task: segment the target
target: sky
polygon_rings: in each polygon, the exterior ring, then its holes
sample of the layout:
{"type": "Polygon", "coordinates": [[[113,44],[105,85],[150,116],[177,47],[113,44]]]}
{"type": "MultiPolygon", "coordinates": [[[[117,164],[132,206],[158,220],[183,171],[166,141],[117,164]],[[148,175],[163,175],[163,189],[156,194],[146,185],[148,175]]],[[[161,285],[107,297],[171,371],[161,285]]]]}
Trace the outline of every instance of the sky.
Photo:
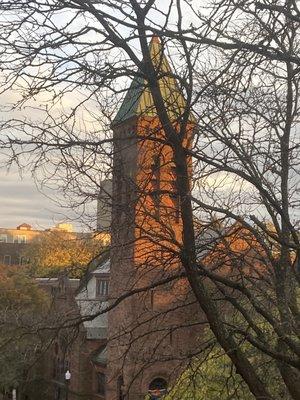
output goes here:
{"type": "MultiPolygon", "coordinates": [[[[29,224],[38,229],[44,229],[52,226],[59,222],[64,222],[73,217],[68,210],[62,208],[39,190],[29,172],[20,176],[15,167],[8,171],[2,167],[0,158],[0,227],[12,228],[24,222],[29,224]]],[[[14,103],[16,94],[8,91],[0,96],[0,103],[14,103]]],[[[78,99],[71,94],[63,99],[64,107],[71,107],[78,103],[78,99]]],[[[29,117],[37,118],[36,109],[30,107],[26,109],[26,116],[29,117]]],[[[34,100],[43,102],[47,101],[47,94],[45,97],[40,96],[34,100]]],[[[189,12],[189,9],[185,8],[185,15],[189,14],[190,18],[185,19],[190,22],[192,17],[189,12]]],[[[156,1],[162,8],[167,4],[162,0],[156,1]]],[[[155,14],[156,23],[159,23],[160,16],[155,14]]],[[[55,198],[60,194],[51,192],[51,196],[55,198]]],[[[17,115],[15,110],[13,116],[17,115]]],[[[20,111],[21,115],[24,112],[20,111]]],[[[7,119],[7,112],[5,116],[7,119]]]]}
{"type": "MultiPolygon", "coordinates": [[[[38,229],[43,229],[54,225],[55,223],[67,220],[68,216],[73,217],[70,215],[65,215],[68,211],[59,207],[56,203],[52,201],[37,188],[29,172],[21,177],[15,167],[8,171],[1,166],[2,162],[0,152],[0,227],[14,227],[24,222],[28,223],[38,229]]],[[[1,105],[8,103],[12,104],[16,101],[15,93],[9,91],[0,95],[0,101],[1,105]]],[[[68,98],[64,98],[64,105],[65,107],[68,100],[68,106],[72,106],[74,102],[77,103],[78,99],[74,98],[71,94],[68,98]]],[[[167,6],[165,0],[157,0],[156,4],[162,9],[167,6]]],[[[26,113],[30,116],[36,117],[34,108],[27,108],[26,113]]],[[[155,18],[156,23],[160,23],[161,15],[156,13],[155,18]]],[[[41,100],[45,101],[48,99],[39,97],[34,100],[41,100]]],[[[60,195],[57,193],[51,193],[52,198],[60,195]]],[[[64,19],[55,21],[58,23],[64,23],[64,19]]],[[[19,112],[15,110],[14,115],[18,115],[19,112]]],[[[189,13],[189,9],[185,9],[185,13],[189,13]]],[[[6,112],[5,119],[8,116],[6,112]]]]}
{"type": "Polygon", "coordinates": [[[0,195],[0,227],[13,228],[24,222],[29,224],[38,229],[46,229],[68,218],[61,214],[63,210],[60,209],[57,204],[38,190],[30,174],[26,174],[21,177],[20,176],[16,169],[7,172],[4,168],[0,168],[0,180],[1,184],[0,195]]]}

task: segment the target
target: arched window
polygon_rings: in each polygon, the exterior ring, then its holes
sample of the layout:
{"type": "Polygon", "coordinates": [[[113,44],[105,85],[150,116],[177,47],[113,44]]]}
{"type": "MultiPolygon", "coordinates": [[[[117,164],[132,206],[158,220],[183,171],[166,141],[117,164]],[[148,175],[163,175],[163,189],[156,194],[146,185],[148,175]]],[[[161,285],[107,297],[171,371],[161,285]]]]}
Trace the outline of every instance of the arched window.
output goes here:
{"type": "Polygon", "coordinates": [[[97,394],[98,394],[104,397],[106,392],[106,375],[104,373],[100,372],[98,372],[97,375],[97,394]]]}
{"type": "Polygon", "coordinates": [[[123,390],[124,392],[124,387],[123,376],[119,376],[117,380],[117,398],[118,400],[122,400],[124,399],[124,395],[123,390]]]}
{"type": "Polygon", "coordinates": [[[158,378],[153,379],[149,385],[149,391],[148,389],[149,395],[150,395],[152,400],[154,400],[162,398],[167,392],[167,381],[164,379],[160,377],[156,377],[158,378]]]}

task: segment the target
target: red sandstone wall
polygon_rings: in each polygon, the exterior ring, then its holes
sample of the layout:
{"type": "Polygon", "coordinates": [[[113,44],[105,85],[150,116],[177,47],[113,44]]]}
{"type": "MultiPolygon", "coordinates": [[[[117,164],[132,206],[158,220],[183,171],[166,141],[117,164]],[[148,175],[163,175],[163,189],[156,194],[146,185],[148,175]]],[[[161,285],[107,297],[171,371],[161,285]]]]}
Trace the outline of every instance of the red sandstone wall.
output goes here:
{"type": "MultiPolygon", "coordinates": [[[[159,142],[164,139],[164,133],[159,127],[157,118],[143,118],[137,122],[137,140],[133,141],[131,147],[119,141],[115,149],[115,168],[119,168],[118,163],[123,165],[123,176],[114,178],[114,199],[118,205],[123,204],[123,210],[113,208],[113,225],[111,279],[111,302],[126,292],[133,289],[145,287],[180,272],[178,253],[181,243],[181,223],[171,193],[177,191],[174,182],[174,167],[171,147],[159,142]],[[134,207],[135,213],[126,219],[124,212],[134,207]],[[153,164],[159,154],[160,164],[158,168],[153,168],[153,164]],[[123,181],[123,190],[118,189],[122,186],[117,184],[118,179],[123,181]],[[155,191],[160,192],[159,202],[155,198],[155,191]],[[127,185],[131,178],[136,186],[127,185]]],[[[115,309],[109,313],[108,380],[108,400],[115,400],[119,397],[117,379],[122,375],[124,382],[123,391],[130,400],[142,398],[147,392],[150,381],[159,376],[170,382],[177,378],[187,359],[187,354],[192,354],[195,348],[196,339],[202,328],[194,324],[202,319],[185,280],[181,279],[134,295],[124,301],[115,309]]],[[[116,138],[121,137],[123,126],[116,131],[116,138]]],[[[131,129],[126,125],[125,132],[131,129]]]]}

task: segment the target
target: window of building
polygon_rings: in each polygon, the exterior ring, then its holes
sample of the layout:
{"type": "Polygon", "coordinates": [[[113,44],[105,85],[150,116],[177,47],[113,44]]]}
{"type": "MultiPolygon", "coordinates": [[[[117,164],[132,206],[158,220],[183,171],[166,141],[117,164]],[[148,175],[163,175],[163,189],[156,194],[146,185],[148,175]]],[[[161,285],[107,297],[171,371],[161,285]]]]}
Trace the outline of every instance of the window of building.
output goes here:
{"type": "Polygon", "coordinates": [[[61,388],[59,386],[55,386],[55,392],[54,399],[56,400],[60,400],[61,396],[61,388]]]}
{"type": "Polygon", "coordinates": [[[117,380],[117,399],[119,400],[123,400],[125,396],[124,395],[123,390],[124,392],[124,385],[123,376],[119,376],[117,380]]]}
{"type": "Polygon", "coordinates": [[[26,243],[26,235],[18,235],[19,239],[19,243],[26,243]]]}
{"type": "Polygon", "coordinates": [[[28,264],[28,260],[27,258],[23,256],[19,256],[19,265],[23,265],[28,264]]]}
{"type": "Polygon", "coordinates": [[[18,236],[14,236],[13,241],[13,243],[26,243],[26,235],[16,235],[18,236]]]}
{"type": "Polygon", "coordinates": [[[53,360],[53,364],[52,368],[53,366],[52,373],[52,378],[54,378],[55,380],[57,373],[57,360],[54,356],[53,360]]]}
{"type": "Polygon", "coordinates": [[[172,176],[170,182],[170,198],[172,202],[172,213],[176,222],[178,223],[180,219],[180,201],[179,196],[177,190],[176,181],[176,177],[173,173],[174,167],[172,169],[172,176]]]}
{"type": "Polygon", "coordinates": [[[116,162],[116,166],[114,170],[116,184],[115,191],[117,193],[116,200],[116,220],[121,217],[123,210],[124,212],[123,201],[124,201],[123,196],[123,188],[124,184],[123,179],[123,170],[121,162],[121,160],[117,160],[116,162]]]}
{"type": "Polygon", "coordinates": [[[97,393],[101,395],[101,396],[105,396],[106,388],[106,375],[103,373],[97,373],[97,393]]]}
{"type": "Polygon", "coordinates": [[[154,307],[154,290],[152,290],[154,289],[150,290],[150,305],[152,311],[154,307]]]}
{"type": "Polygon", "coordinates": [[[151,166],[151,171],[152,177],[151,175],[152,190],[154,191],[158,191],[160,188],[160,156],[158,155],[154,155],[151,166]]]}
{"type": "Polygon", "coordinates": [[[98,278],[96,281],[96,295],[100,297],[107,297],[108,295],[109,286],[109,282],[108,279],[98,278]]]}
{"type": "Polygon", "coordinates": [[[152,163],[151,168],[154,173],[155,174],[159,173],[160,167],[160,156],[159,154],[155,154],[152,159],[152,163]]]}
{"type": "Polygon", "coordinates": [[[159,219],[160,217],[160,194],[156,191],[151,193],[151,197],[154,209],[154,215],[156,219],[159,219]]]}
{"type": "Polygon", "coordinates": [[[11,255],[4,255],[3,260],[4,264],[6,265],[10,265],[11,263],[11,255]]]}
{"type": "Polygon", "coordinates": [[[159,219],[160,215],[160,192],[159,194],[160,188],[160,168],[161,170],[160,156],[159,154],[155,154],[152,158],[151,165],[151,188],[151,192],[150,193],[153,205],[154,211],[154,215],[156,219],[159,219]]]}
{"type": "Polygon", "coordinates": [[[173,343],[173,329],[170,329],[169,334],[170,344],[172,347],[173,343]]]}
{"type": "Polygon", "coordinates": [[[172,201],[172,211],[174,215],[174,218],[177,223],[179,223],[180,219],[180,203],[179,196],[176,194],[172,193],[170,196],[170,197],[172,201]]]}
{"type": "Polygon", "coordinates": [[[0,243],[7,243],[7,234],[0,234],[0,243]]]}
{"type": "Polygon", "coordinates": [[[60,377],[64,377],[65,369],[65,360],[63,359],[59,359],[58,372],[58,376],[60,377]]]}
{"type": "Polygon", "coordinates": [[[167,395],[167,381],[164,379],[160,377],[156,377],[158,378],[153,379],[149,385],[149,389],[148,391],[150,396],[152,400],[154,400],[162,398],[166,393],[167,395]]]}
{"type": "Polygon", "coordinates": [[[171,170],[172,180],[175,181],[176,181],[177,172],[176,171],[176,166],[174,165],[171,166],[171,170]]]}

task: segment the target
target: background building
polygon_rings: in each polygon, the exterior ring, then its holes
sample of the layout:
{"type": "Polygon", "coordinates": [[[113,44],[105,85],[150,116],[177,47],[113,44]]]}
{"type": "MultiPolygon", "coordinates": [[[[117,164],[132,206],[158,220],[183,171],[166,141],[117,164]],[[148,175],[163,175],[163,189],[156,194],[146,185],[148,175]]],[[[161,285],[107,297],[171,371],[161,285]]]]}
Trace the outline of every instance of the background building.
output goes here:
{"type": "Polygon", "coordinates": [[[104,399],[106,395],[106,369],[107,357],[106,353],[107,335],[107,314],[102,314],[93,319],[92,316],[99,312],[107,306],[109,283],[109,261],[107,253],[99,260],[91,264],[86,274],[82,280],[69,278],[65,276],[54,278],[40,278],[36,280],[39,286],[48,293],[52,302],[51,312],[55,320],[61,322],[61,328],[49,348],[42,356],[32,374],[34,381],[22,392],[22,398],[38,399],[43,398],[51,400],[65,400],[68,391],[68,400],[82,399],[91,400],[104,399]],[[71,374],[71,380],[67,383],[64,376],[68,370],[71,374]],[[75,325],[64,329],[63,326],[68,324],[71,319],[75,325]]]}
{"type": "Polygon", "coordinates": [[[24,223],[14,228],[0,228],[0,263],[7,265],[22,265],[28,263],[28,257],[26,256],[29,245],[34,243],[36,244],[39,237],[45,240],[48,232],[49,240],[56,238],[55,233],[58,232],[61,240],[65,239],[66,242],[70,241],[81,240],[87,243],[95,238],[99,243],[99,248],[108,245],[110,241],[110,234],[106,231],[100,231],[88,233],[74,232],[72,224],[63,222],[64,223],[59,223],[53,227],[45,230],[41,230],[33,229],[31,225],[24,223]]]}
{"type": "Polygon", "coordinates": [[[15,228],[0,228],[0,263],[7,265],[23,265],[26,261],[22,254],[28,243],[29,243],[35,238],[43,231],[32,229],[31,224],[23,223],[15,228]]]}

